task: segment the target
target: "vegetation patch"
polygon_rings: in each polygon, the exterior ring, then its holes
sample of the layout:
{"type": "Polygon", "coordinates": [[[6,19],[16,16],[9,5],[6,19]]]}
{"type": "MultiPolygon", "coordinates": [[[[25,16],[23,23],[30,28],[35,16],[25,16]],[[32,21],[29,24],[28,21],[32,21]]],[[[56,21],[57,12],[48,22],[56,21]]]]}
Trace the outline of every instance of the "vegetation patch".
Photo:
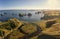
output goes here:
{"type": "Polygon", "coordinates": [[[46,24],[46,28],[48,28],[52,26],[52,25],[56,23],[56,21],[48,21],[46,24]]]}
{"type": "Polygon", "coordinates": [[[1,30],[0,31],[0,36],[4,36],[5,32],[1,30]]]}

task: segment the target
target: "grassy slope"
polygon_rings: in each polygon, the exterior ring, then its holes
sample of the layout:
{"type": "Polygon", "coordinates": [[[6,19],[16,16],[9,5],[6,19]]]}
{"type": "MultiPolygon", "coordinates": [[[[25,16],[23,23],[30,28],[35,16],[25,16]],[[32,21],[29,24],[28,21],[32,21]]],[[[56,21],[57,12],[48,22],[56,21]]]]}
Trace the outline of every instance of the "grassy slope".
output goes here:
{"type": "MultiPolygon", "coordinates": [[[[45,34],[55,36],[60,35],[60,19],[54,18],[56,19],[45,20],[43,20],[39,22],[37,22],[33,23],[39,25],[39,28],[40,26],[43,31],[40,33],[45,34]],[[54,21],[55,20],[56,22],[56,23],[52,25],[50,26],[52,27],[46,28],[46,23],[49,21],[54,21]]],[[[17,29],[20,27],[22,27],[20,26],[26,22],[23,22],[16,19],[10,19],[9,21],[2,23],[1,21],[0,25],[1,27],[1,25],[10,23],[11,21],[14,22],[14,23],[16,26],[14,29],[8,30],[3,27],[4,28],[0,28],[0,30],[4,31],[5,33],[4,37],[5,36],[6,38],[7,35],[10,36],[10,39],[17,39],[22,37],[26,35],[22,33],[17,29]]],[[[36,31],[36,27],[33,26],[36,26],[31,24],[31,23],[25,23],[27,24],[23,26],[22,29],[23,31],[30,34],[35,31],[36,31]]],[[[29,39],[37,39],[38,35],[35,36],[29,39]]],[[[10,25],[9,24],[9,26],[10,26],[10,25]]]]}

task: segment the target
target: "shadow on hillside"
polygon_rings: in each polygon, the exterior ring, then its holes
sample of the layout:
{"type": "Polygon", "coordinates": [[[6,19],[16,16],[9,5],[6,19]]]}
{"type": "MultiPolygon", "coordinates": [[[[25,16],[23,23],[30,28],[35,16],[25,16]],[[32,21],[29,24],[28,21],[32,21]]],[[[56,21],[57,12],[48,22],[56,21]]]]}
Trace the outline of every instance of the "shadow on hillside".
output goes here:
{"type": "Polygon", "coordinates": [[[44,35],[40,35],[39,34],[38,39],[57,39],[54,37],[49,35],[43,34],[44,35]]]}

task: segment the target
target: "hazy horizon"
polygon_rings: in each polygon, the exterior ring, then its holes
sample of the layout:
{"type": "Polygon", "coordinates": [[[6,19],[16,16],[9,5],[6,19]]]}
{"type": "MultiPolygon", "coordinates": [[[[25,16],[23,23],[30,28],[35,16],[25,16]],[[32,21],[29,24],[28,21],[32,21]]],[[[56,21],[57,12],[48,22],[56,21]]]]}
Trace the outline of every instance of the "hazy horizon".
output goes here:
{"type": "Polygon", "coordinates": [[[0,10],[4,10],[17,9],[21,9],[19,10],[24,9],[25,10],[29,10],[34,9],[32,10],[36,9],[35,10],[45,9],[56,10],[54,9],[60,10],[60,6],[59,2],[60,4],[60,0],[0,0],[0,10]]]}

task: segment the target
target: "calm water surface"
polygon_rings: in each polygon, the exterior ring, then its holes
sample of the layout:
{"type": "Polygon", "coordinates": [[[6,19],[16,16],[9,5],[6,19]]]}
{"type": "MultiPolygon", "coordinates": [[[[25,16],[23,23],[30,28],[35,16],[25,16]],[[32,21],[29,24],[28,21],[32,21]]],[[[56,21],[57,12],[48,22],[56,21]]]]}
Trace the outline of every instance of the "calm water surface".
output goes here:
{"type": "Polygon", "coordinates": [[[0,10],[0,21],[5,21],[11,18],[17,18],[17,19],[30,22],[39,21],[42,19],[40,18],[44,16],[44,14],[42,13],[38,14],[34,14],[39,11],[35,10],[0,10]],[[26,16],[20,17],[19,15],[20,13],[23,14],[21,13],[26,14],[31,13],[33,15],[29,17],[30,16],[26,16]],[[1,14],[2,14],[2,15],[1,16],[1,14]]]}

